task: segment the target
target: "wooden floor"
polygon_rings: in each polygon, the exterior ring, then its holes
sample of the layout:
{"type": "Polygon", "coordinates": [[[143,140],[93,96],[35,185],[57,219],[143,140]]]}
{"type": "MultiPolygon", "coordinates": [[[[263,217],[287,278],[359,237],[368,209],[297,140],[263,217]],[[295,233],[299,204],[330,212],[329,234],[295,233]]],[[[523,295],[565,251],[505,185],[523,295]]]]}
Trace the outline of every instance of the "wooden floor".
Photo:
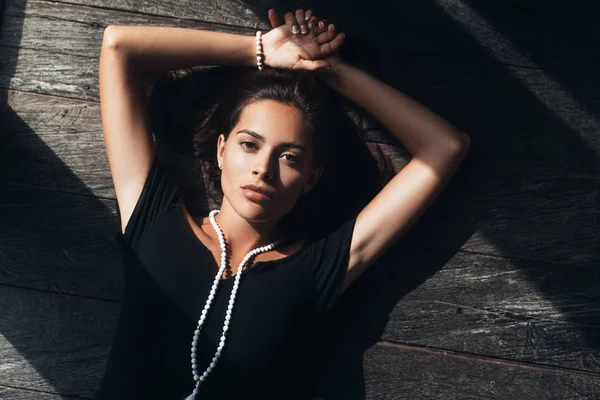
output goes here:
{"type": "MultiPolygon", "coordinates": [[[[541,1],[410,0],[389,3],[378,0],[362,5],[319,3],[323,14],[331,18],[355,42],[355,62],[438,112],[473,138],[470,154],[453,181],[416,227],[350,288],[331,317],[336,324],[324,377],[327,399],[600,399],[600,100],[598,6],[541,1]]],[[[0,41],[0,363],[0,399],[90,399],[101,378],[117,320],[122,289],[122,266],[113,236],[118,231],[114,193],[102,137],[98,99],[98,58],[103,30],[108,24],[144,24],[178,26],[251,34],[255,27],[267,28],[264,17],[271,6],[286,7],[282,2],[151,0],[6,0],[2,14],[0,41]]],[[[395,157],[397,170],[402,167],[402,151],[389,134],[370,135],[395,157]]],[[[304,7],[316,4],[293,2],[304,7]]]]}

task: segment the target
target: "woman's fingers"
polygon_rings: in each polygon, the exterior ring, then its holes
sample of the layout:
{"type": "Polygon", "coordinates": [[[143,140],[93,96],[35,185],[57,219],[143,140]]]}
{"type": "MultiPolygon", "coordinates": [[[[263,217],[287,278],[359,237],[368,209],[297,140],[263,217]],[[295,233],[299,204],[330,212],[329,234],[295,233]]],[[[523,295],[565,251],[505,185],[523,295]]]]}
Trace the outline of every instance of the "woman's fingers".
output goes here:
{"type": "Polygon", "coordinates": [[[295,14],[291,12],[287,12],[284,16],[286,24],[290,30],[293,34],[298,34],[300,31],[299,27],[297,23],[295,14]]]}
{"type": "MultiPolygon", "coordinates": [[[[324,44],[332,40],[336,37],[335,26],[329,23],[327,19],[321,19],[314,15],[313,10],[307,10],[306,12],[302,9],[298,9],[294,12],[289,12],[284,15],[286,25],[294,35],[301,34],[310,34],[312,32],[317,36],[319,44],[324,44]]],[[[269,10],[269,18],[272,25],[279,24],[277,15],[274,10],[269,10]]]]}
{"type": "Polygon", "coordinates": [[[321,33],[327,31],[328,27],[328,20],[326,19],[321,19],[319,22],[318,26],[319,28],[319,33],[321,33]]]}
{"type": "Polygon", "coordinates": [[[281,24],[279,17],[276,12],[275,9],[270,9],[268,12],[268,17],[270,22],[273,29],[279,27],[281,24]]]}
{"type": "MultiPolygon", "coordinates": [[[[338,33],[340,34],[336,34],[334,38],[327,42],[322,44],[320,48],[322,53],[328,55],[328,54],[332,54],[338,51],[342,45],[344,41],[345,37],[345,33],[338,33]]],[[[320,36],[323,35],[322,33],[320,36]]],[[[329,33],[328,31],[327,34],[329,33]]]]}
{"type": "Polygon", "coordinates": [[[305,19],[305,13],[303,9],[297,9],[295,14],[297,23],[298,23],[300,29],[300,33],[302,34],[306,34],[308,33],[307,22],[305,19]]]}
{"type": "Polygon", "coordinates": [[[330,24],[327,29],[327,30],[321,33],[317,36],[317,39],[318,43],[322,45],[331,41],[339,34],[335,30],[333,24],[330,24]]]}

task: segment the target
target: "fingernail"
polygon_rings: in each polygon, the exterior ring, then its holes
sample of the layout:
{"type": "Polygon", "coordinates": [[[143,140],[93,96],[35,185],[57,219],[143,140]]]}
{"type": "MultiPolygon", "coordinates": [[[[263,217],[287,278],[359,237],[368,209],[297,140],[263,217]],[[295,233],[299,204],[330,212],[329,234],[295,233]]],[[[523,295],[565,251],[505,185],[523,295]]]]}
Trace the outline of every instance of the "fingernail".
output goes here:
{"type": "Polygon", "coordinates": [[[303,25],[301,25],[300,30],[301,28],[301,33],[304,34],[308,33],[307,32],[307,28],[303,25]]]}
{"type": "Polygon", "coordinates": [[[324,23],[321,21],[320,20],[319,25],[321,28],[324,28],[324,23]]]}
{"type": "Polygon", "coordinates": [[[305,19],[307,22],[310,18],[310,16],[308,15],[307,16],[306,14],[305,19]]]}
{"type": "Polygon", "coordinates": [[[292,29],[293,34],[297,34],[299,33],[299,29],[298,26],[294,25],[293,24],[292,29]]]}
{"type": "Polygon", "coordinates": [[[268,10],[268,14],[269,13],[275,10],[272,8],[268,10]]]}
{"type": "Polygon", "coordinates": [[[308,23],[308,28],[311,29],[313,29],[313,23],[311,22],[308,23]]]}
{"type": "Polygon", "coordinates": [[[335,25],[334,24],[330,24],[330,25],[333,31],[334,29],[335,31],[335,25]]]}

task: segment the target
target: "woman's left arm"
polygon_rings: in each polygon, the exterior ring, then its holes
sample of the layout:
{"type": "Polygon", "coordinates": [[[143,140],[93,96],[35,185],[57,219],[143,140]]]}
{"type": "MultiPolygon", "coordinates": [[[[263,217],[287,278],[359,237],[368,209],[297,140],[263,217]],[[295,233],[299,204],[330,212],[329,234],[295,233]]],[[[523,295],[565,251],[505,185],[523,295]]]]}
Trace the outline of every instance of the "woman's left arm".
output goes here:
{"type": "Polygon", "coordinates": [[[407,232],[430,205],[455,172],[470,146],[470,140],[467,135],[454,129],[450,124],[412,99],[372,76],[344,62],[340,62],[332,70],[318,71],[319,77],[333,88],[355,102],[381,122],[406,148],[413,156],[411,160],[380,192],[358,215],[352,238],[348,271],[342,287],[342,292],[392,244],[407,232]]]}

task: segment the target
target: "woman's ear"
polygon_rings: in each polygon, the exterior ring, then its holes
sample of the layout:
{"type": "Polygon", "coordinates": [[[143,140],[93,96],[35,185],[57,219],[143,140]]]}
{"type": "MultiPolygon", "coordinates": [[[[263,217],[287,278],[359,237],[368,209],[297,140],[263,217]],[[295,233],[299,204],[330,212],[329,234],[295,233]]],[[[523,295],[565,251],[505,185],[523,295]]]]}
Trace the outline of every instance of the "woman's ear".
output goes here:
{"type": "Polygon", "coordinates": [[[217,161],[218,165],[222,165],[223,161],[223,156],[225,148],[226,141],[225,136],[224,134],[220,134],[217,141],[217,161]]]}

